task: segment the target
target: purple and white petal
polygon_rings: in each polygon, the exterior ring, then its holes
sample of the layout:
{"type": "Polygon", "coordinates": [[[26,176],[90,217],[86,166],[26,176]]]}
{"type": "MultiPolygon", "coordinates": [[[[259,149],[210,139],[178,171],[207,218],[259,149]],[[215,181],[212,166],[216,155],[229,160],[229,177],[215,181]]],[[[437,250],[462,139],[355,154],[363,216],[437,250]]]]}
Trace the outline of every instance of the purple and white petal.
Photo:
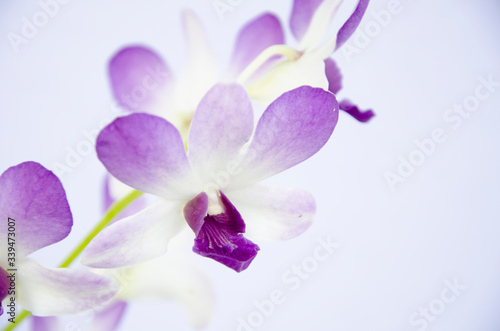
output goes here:
{"type": "Polygon", "coordinates": [[[121,301],[115,301],[108,306],[103,309],[96,312],[93,320],[89,326],[87,330],[98,331],[113,331],[117,330],[124,315],[128,303],[121,301]]]}
{"type": "Polygon", "coordinates": [[[291,239],[301,234],[309,228],[314,220],[316,209],[315,199],[311,194],[303,190],[275,187],[264,185],[254,185],[247,188],[232,191],[228,193],[228,196],[242,215],[246,222],[246,234],[253,239],[268,241],[278,241],[291,239]]]}
{"type": "Polygon", "coordinates": [[[358,106],[349,100],[347,99],[343,99],[339,104],[339,108],[347,113],[360,122],[367,122],[371,120],[375,115],[375,114],[372,109],[364,110],[360,110],[358,106]]]}
{"type": "Polygon", "coordinates": [[[313,16],[316,10],[323,1],[324,0],[294,0],[293,4],[292,11],[290,18],[290,28],[296,40],[300,42],[303,37],[307,31],[311,22],[313,16]]]}
{"type": "Polygon", "coordinates": [[[349,18],[339,30],[337,34],[336,45],[336,49],[338,49],[352,36],[359,25],[365,13],[370,0],[359,0],[358,4],[354,11],[349,18]]]}
{"type": "Polygon", "coordinates": [[[169,240],[179,233],[185,225],[185,223],[182,213],[183,201],[172,202],[166,201],[161,201],[151,206],[136,214],[118,221],[101,231],[90,243],[83,252],[82,259],[82,264],[95,268],[118,268],[131,266],[148,261],[164,254],[167,250],[169,240]]]}
{"type": "Polygon", "coordinates": [[[34,331],[56,331],[60,330],[63,331],[60,325],[59,321],[57,317],[44,317],[32,316],[32,326],[31,330],[34,331]]]}
{"type": "Polygon", "coordinates": [[[97,139],[96,146],[98,157],[111,174],[124,183],[138,190],[166,198],[172,197],[181,199],[183,195],[192,196],[188,179],[191,173],[183,142],[177,129],[163,118],[152,115],[141,113],[118,118],[102,130],[97,139]]]}
{"type": "Polygon", "coordinates": [[[23,308],[38,316],[50,316],[57,315],[74,314],[101,306],[109,302],[119,290],[119,286],[108,278],[97,275],[89,271],[63,268],[47,268],[42,266],[35,261],[29,258],[18,259],[17,284],[17,301],[23,308]]]}
{"type": "Polygon", "coordinates": [[[250,99],[243,87],[237,84],[218,84],[213,87],[201,101],[191,123],[188,142],[188,158],[194,173],[201,179],[204,185],[214,184],[214,189],[225,184],[213,179],[221,171],[227,171],[228,166],[238,161],[240,151],[242,147],[251,137],[253,130],[253,113],[250,99]]]}
{"type": "MultiPolygon", "coordinates": [[[[7,220],[12,219],[15,237],[9,234],[9,238],[15,240],[17,257],[28,255],[32,252],[66,238],[72,227],[72,216],[63,186],[60,181],[52,172],[35,162],[25,162],[4,171],[0,178],[0,217],[5,223],[0,229],[1,245],[3,252],[7,252],[8,225],[7,220]]],[[[0,260],[5,260],[6,256],[0,260]]]]}
{"type": "Polygon", "coordinates": [[[342,75],[340,69],[336,63],[332,58],[328,58],[324,60],[325,64],[325,74],[328,80],[329,85],[328,90],[333,93],[336,94],[341,90],[342,86],[342,75]]]}
{"type": "Polygon", "coordinates": [[[317,48],[322,44],[324,40],[328,35],[332,20],[342,0],[323,0],[314,12],[307,30],[301,40],[298,49],[305,52],[310,52],[317,48]]]}
{"type": "Polygon", "coordinates": [[[209,277],[192,261],[187,256],[169,251],[168,253],[158,258],[143,264],[130,268],[120,270],[121,281],[123,288],[116,297],[123,300],[168,299],[173,300],[182,305],[190,323],[193,327],[198,328],[206,326],[212,317],[215,299],[211,282],[209,277]]]}
{"type": "Polygon", "coordinates": [[[235,77],[239,74],[263,51],[270,46],[284,44],[284,35],[280,21],[274,14],[267,13],[258,17],[250,22],[241,29],[238,35],[233,52],[231,62],[229,67],[230,77],[235,77]]]}
{"type": "Polygon", "coordinates": [[[172,85],[173,81],[173,76],[170,70],[160,56],[156,54],[153,50],[140,46],[131,46],[120,50],[110,61],[108,70],[112,89],[115,98],[120,105],[128,110],[138,112],[150,112],[155,110],[162,97],[172,85]]]}
{"type": "Polygon", "coordinates": [[[304,161],[320,150],[330,137],[336,125],[338,118],[338,104],[334,95],[322,89],[304,86],[283,94],[268,107],[258,122],[255,134],[241,165],[242,170],[240,175],[233,177],[229,185],[231,189],[247,186],[279,173],[304,161]]]}

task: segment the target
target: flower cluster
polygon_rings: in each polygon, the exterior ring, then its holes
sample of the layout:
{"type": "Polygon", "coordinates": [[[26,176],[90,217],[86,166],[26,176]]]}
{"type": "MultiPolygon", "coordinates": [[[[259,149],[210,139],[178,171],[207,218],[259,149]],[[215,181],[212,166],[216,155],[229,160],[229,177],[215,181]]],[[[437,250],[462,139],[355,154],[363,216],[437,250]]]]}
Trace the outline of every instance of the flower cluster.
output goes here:
{"type": "Polygon", "coordinates": [[[313,196],[304,190],[269,186],[261,182],[300,163],[316,154],[329,140],[337,124],[341,109],[363,123],[375,115],[371,110],[364,111],[347,99],[337,102],[337,96],[342,87],[342,74],[331,56],[352,35],[362,19],[369,0],[359,0],[353,13],[336,34],[329,36],[329,28],[341,0],[294,0],[289,27],[298,44],[295,48],[285,43],[284,30],[277,16],[269,13],[261,15],[244,26],[238,34],[230,62],[221,70],[204,36],[202,24],[191,11],[185,11],[182,16],[189,53],[186,67],[176,76],[158,54],[143,46],[127,46],[113,56],[109,64],[109,75],[113,94],[119,104],[131,114],[117,118],[100,132],[96,142],[97,156],[109,173],[104,198],[109,209],[95,229],[58,269],[43,267],[27,255],[68,237],[72,226],[72,216],[63,186],[55,175],[38,163],[26,162],[8,169],[0,176],[0,218],[14,222],[16,231],[0,227],[0,251],[16,253],[0,257],[0,302],[8,303],[14,291],[19,304],[34,316],[33,330],[63,330],[63,326],[57,318],[48,316],[72,314],[92,309],[96,312],[88,327],[93,330],[115,330],[130,299],[158,297],[174,299],[183,305],[193,326],[204,326],[209,321],[213,305],[213,295],[209,279],[186,255],[180,243],[188,237],[194,253],[211,259],[237,272],[247,269],[259,253],[258,242],[286,240],[300,235],[310,227],[315,216],[316,206],[313,196]],[[82,268],[66,268],[81,254],[82,268]],[[265,109],[254,126],[254,107],[265,109]]]}

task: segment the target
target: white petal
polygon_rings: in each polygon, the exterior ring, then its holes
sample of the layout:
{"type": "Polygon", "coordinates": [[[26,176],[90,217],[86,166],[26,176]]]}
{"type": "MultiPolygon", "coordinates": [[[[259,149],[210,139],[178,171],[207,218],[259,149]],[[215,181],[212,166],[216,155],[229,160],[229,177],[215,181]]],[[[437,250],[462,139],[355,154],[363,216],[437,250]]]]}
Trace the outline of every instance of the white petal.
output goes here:
{"type": "Polygon", "coordinates": [[[186,223],[182,215],[183,201],[170,202],[163,200],[138,213],[120,220],[107,227],[96,236],[87,247],[84,252],[82,258],[82,264],[96,268],[111,268],[126,267],[145,262],[162,255],[166,252],[169,240],[180,232],[186,223]]]}
{"type": "Polygon", "coordinates": [[[251,98],[263,102],[265,105],[270,103],[284,93],[304,85],[322,88],[328,90],[328,81],[325,75],[325,67],[323,59],[313,54],[305,54],[295,61],[287,60],[279,64],[257,81],[248,86],[247,90],[251,98]]]}
{"type": "Polygon", "coordinates": [[[110,301],[119,290],[119,286],[108,278],[97,275],[89,271],[80,269],[81,270],[58,268],[47,268],[42,266],[35,261],[29,258],[24,258],[18,261],[17,282],[17,299],[19,304],[25,309],[38,316],[47,316],[69,314],[73,314],[98,307],[103,305],[110,301]]]}
{"type": "Polygon", "coordinates": [[[176,108],[185,113],[191,115],[197,107],[198,103],[205,94],[218,80],[218,76],[219,72],[217,62],[204,33],[204,28],[198,18],[193,12],[186,10],[182,16],[184,26],[185,38],[187,41],[187,48],[188,52],[187,61],[184,71],[180,74],[174,94],[177,100],[176,108]]]}
{"type": "Polygon", "coordinates": [[[313,16],[310,24],[308,29],[306,33],[300,42],[299,49],[301,51],[309,52],[318,46],[322,42],[326,35],[328,31],[331,24],[331,21],[341,1],[342,0],[324,0],[322,4],[318,7],[313,16]]]}
{"type": "Polygon", "coordinates": [[[304,190],[275,187],[264,185],[255,185],[250,187],[225,193],[235,206],[242,216],[246,225],[246,234],[249,238],[267,241],[274,241],[287,240],[295,237],[301,234],[310,227],[314,219],[316,208],[314,197],[309,193],[304,190]]]}
{"type": "Polygon", "coordinates": [[[181,304],[185,310],[188,318],[193,327],[201,327],[206,326],[212,316],[214,305],[214,298],[212,285],[206,274],[187,258],[176,252],[170,251],[161,257],[140,265],[129,268],[97,271],[113,278],[122,285],[122,290],[118,293],[117,298],[122,300],[159,299],[169,299],[174,300],[181,304]]]}

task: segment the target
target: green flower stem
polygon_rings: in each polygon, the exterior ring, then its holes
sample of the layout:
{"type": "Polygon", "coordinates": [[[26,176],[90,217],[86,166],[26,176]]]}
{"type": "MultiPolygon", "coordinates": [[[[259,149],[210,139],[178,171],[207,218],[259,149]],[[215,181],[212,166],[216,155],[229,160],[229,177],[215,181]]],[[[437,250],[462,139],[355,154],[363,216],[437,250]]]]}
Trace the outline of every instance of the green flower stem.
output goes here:
{"type": "Polygon", "coordinates": [[[13,330],[16,326],[20,324],[20,322],[30,315],[30,312],[23,310],[20,314],[16,316],[14,323],[9,323],[9,325],[2,330],[4,331],[8,331],[13,330]]]}
{"type": "MultiPolygon", "coordinates": [[[[131,203],[135,200],[143,193],[135,190],[129,194],[122,199],[115,202],[108,210],[103,218],[85,238],[69,255],[59,266],[59,268],[65,268],[69,266],[81,253],[94,237],[101,231],[122,211],[131,203]]],[[[14,323],[11,323],[2,330],[4,331],[10,331],[19,325],[21,321],[22,321],[31,314],[29,311],[23,310],[20,314],[16,316],[14,323]]]]}
{"type": "Polygon", "coordinates": [[[143,193],[135,190],[129,194],[122,199],[115,202],[108,210],[104,217],[79,245],[73,251],[59,266],[61,268],[65,268],[69,266],[81,253],[94,237],[101,231],[122,211],[132,202],[140,196],[143,193]]]}

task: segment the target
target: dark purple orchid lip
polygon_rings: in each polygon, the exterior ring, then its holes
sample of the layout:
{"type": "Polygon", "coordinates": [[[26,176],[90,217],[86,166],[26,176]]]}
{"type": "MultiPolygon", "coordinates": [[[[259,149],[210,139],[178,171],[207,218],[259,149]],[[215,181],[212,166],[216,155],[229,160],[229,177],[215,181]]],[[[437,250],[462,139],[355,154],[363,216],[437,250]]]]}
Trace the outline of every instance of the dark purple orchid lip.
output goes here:
{"type": "Polygon", "coordinates": [[[201,256],[208,257],[217,261],[238,272],[245,270],[253,260],[260,249],[258,246],[243,236],[245,229],[245,224],[240,214],[224,194],[220,191],[220,201],[225,209],[222,213],[215,215],[208,214],[204,217],[204,221],[196,236],[193,251],[201,256]]]}

